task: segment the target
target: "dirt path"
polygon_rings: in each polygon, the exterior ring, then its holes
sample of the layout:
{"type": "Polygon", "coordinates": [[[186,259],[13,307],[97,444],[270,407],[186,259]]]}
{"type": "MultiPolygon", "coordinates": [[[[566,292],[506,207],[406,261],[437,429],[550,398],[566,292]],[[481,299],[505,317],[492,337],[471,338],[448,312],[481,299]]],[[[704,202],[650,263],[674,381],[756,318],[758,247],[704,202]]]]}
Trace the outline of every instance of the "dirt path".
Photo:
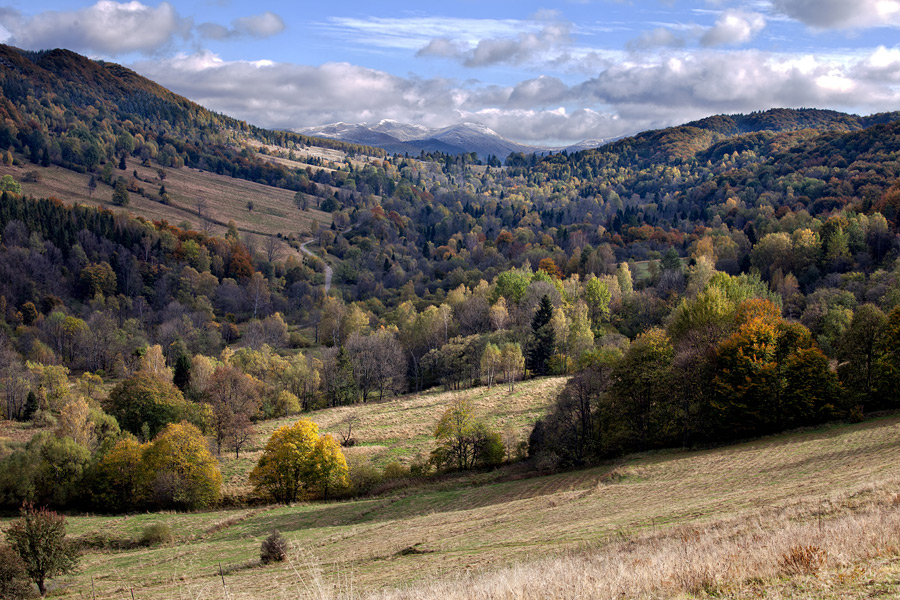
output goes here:
{"type": "Polygon", "coordinates": [[[315,240],[310,239],[300,245],[300,250],[305,254],[312,257],[318,258],[323,261],[325,268],[325,292],[327,295],[330,291],[333,273],[333,270],[324,259],[315,254],[306,247],[310,243],[315,240]]]}

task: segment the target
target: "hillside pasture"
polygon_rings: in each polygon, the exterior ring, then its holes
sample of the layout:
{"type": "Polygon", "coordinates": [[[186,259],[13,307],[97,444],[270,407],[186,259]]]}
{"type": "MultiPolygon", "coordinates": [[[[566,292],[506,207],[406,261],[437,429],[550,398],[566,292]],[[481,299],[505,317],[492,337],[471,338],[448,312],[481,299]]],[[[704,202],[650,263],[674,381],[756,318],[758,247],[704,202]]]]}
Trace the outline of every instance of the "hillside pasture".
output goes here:
{"type": "Polygon", "coordinates": [[[379,469],[394,461],[406,466],[416,459],[426,460],[434,445],[433,433],[438,420],[451,402],[461,398],[468,399],[473,405],[476,417],[484,419],[489,426],[502,432],[509,428],[517,440],[526,440],[536,420],[544,415],[569,378],[553,377],[520,382],[511,394],[503,384],[490,388],[478,387],[456,392],[432,391],[373,402],[324,409],[296,416],[265,421],[258,424],[253,443],[239,459],[225,452],[220,458],[228,494],[238,496],[249,492],[247,476],[256,463],[268,438],[276,428],[295,422],[298,418],[309,418],[318,424],[322,433],[332,434],[339,442],[348,431],[348,425],[352,422],[351,434],[357,444],[344,450],[350,463],[369,462],[379,469]]]}
{"type": "Polygon", "coordinates": [[[229,510],[191,514],[146,514],[120,517],[74,516],[69,524],[76,537],[98,540],[84,558],[82,572],[62,582],[73,597],[89,595],[92,575],[98,598],[120,598],[132,587],[139,598],[222,598],[219,568],[221,563],[230,598],[363,597],[467,598],[609,597],[604,590],[626,591],[628,597],[681,597],[716,594],[728,597],[830,597],[804,594],[807,588],[837,597],[870,580],[895,590],[900,529],[896,510],[900,480],[900,417],[779,435],[731,447],[703,451],[652,453],[585,470],[528,478],[515,468],[451,477],[377,497],[341,502],[229,510]],[[175,544],[115,551],[115,543],[133,539],[144,525],[167,522],[178,536],[175,544]],[[263,567],[258,564],[259,543],[272,529],[279,529],[293,545],[292,561],[263,567]],[[792,572],[791,553],[798,544],[812,547],[805,563],[792,572]]]}
{"type": "Polygon", "coordinates": [[[168,205],[131,192],[129,206],[121,207],[112,204],[113,188],[98,181],[97,189],[90,193],[88,187],[90,174],[82,174],[53,165],[45,168],[25,162],[22,166],[0,165],[0,176],[10,174],[21,183],[24,194],[36,197],[55,197],[69,204],[74,203],[103,207],[117,212],[122,211],[151,220],[164,220],[174,225],[187,222],[195,229],[201,229],[203,225],[197,211],[198,201],[205,200],[212,221],[211,232],[224,235],[228,221],[233,220],[240,231],[262,235],[283,235],[308,236],[312,220],[322,227],[331,227],[331,215],[314,209],[300,211],[293,202],[294,192],[227,176],[185,167],[180,169],[165,168],[165,180],[158,180],[157,166],[143,167],[138,160],[129,158],[126,170],[113,169],[113,177],[123,176],[130,181],[136,169],[141,180],[136,183],[156,198],[160,185],[164,185],[171,200],[168,205]],[[37,182],[31,183],[22,181],[28,171],[36,171],[39,177],[37,182]],[[253,203],[253,211],[247,209],[248,201],[253,203]]]}

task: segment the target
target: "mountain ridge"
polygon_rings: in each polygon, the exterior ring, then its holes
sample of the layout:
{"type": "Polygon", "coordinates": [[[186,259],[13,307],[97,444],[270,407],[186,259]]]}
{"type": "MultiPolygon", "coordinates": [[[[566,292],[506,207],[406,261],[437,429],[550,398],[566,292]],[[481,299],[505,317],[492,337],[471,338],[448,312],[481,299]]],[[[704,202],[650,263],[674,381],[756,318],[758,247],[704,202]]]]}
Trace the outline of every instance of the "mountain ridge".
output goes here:
{"type": "Polygon", "coordinates": [[[541,155],[565,151],[572,152],[598,147],[620,138],[586,140],[567,146],[534,146],[509,140],[483,124],[472,122],[464,122],[441,128],[430,128],[416,124],[403,123],[390,119],[383,119],[376,123],[352,123],[338,122],[315,126],[291,129],[296,133],[339,140],[352,143],[370,144],[382,148],[390,153],[403,154],[417,154],[421,152],[441,152],[454,155],[474,153],[483,159],[493,155],[502,160],[512,153],[536,154],[541,155]]]}

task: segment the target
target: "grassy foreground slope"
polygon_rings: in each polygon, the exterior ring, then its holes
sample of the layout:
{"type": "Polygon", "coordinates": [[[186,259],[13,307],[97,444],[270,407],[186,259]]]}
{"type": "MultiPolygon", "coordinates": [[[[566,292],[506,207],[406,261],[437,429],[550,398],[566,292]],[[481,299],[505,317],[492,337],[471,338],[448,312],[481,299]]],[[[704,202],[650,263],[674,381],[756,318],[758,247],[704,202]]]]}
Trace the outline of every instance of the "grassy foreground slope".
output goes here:
{"type": "Polygon", "coordinates": [[[371,594],[414,598],[521,597],[684,597],[714,594],[727,597],[863,597],[874,590],[900,591],[896,576],[900,554],[900,418],[893,418],[776,436],[732,447],[696,452],[666,453],[633,457],[617,465],[526,479],[509,470],[458,477],[380,497],[344,502],[197,513],[70,518],[71,532],[113,545],[136,538],[146,524],[166,521],[176,531],[175,543],[151,548],[91,550],[84,556],[81,573],[65,581],[65,596],[90,597],[92,576],[97,598],[121,598],[132,588],[138,598],[224,598],[219,569],[221,563],[229,598],[363,597],[371,594]],[[258,565],[259,542],[275,527],[296,545],[289,562],[265,567],[258,565]]]}

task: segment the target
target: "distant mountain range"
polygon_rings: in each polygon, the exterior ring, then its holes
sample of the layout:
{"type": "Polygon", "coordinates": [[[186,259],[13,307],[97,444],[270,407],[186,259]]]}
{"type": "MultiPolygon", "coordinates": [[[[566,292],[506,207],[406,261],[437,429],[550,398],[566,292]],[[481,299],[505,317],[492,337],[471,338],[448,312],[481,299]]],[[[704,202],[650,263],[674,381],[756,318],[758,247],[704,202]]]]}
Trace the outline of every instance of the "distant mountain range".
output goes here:
{"type": "Polygon", "coordinates": [[[416,155],[422,152],[442,152],[447,154],[476,153],[481,159],[493,155],[503,160],[512,152],[545,154],[565,150],[572,152],[599,147],[614,140],[587,140],[568,147],[541,147],[521,144],[505,138],[486,126],[475,123],[464,123],[437,129],[385,119],[376,123],[347,124],[342,122],[312,127],[293,129],[296,133],[379,147],[391,153],[416,155]]]}

